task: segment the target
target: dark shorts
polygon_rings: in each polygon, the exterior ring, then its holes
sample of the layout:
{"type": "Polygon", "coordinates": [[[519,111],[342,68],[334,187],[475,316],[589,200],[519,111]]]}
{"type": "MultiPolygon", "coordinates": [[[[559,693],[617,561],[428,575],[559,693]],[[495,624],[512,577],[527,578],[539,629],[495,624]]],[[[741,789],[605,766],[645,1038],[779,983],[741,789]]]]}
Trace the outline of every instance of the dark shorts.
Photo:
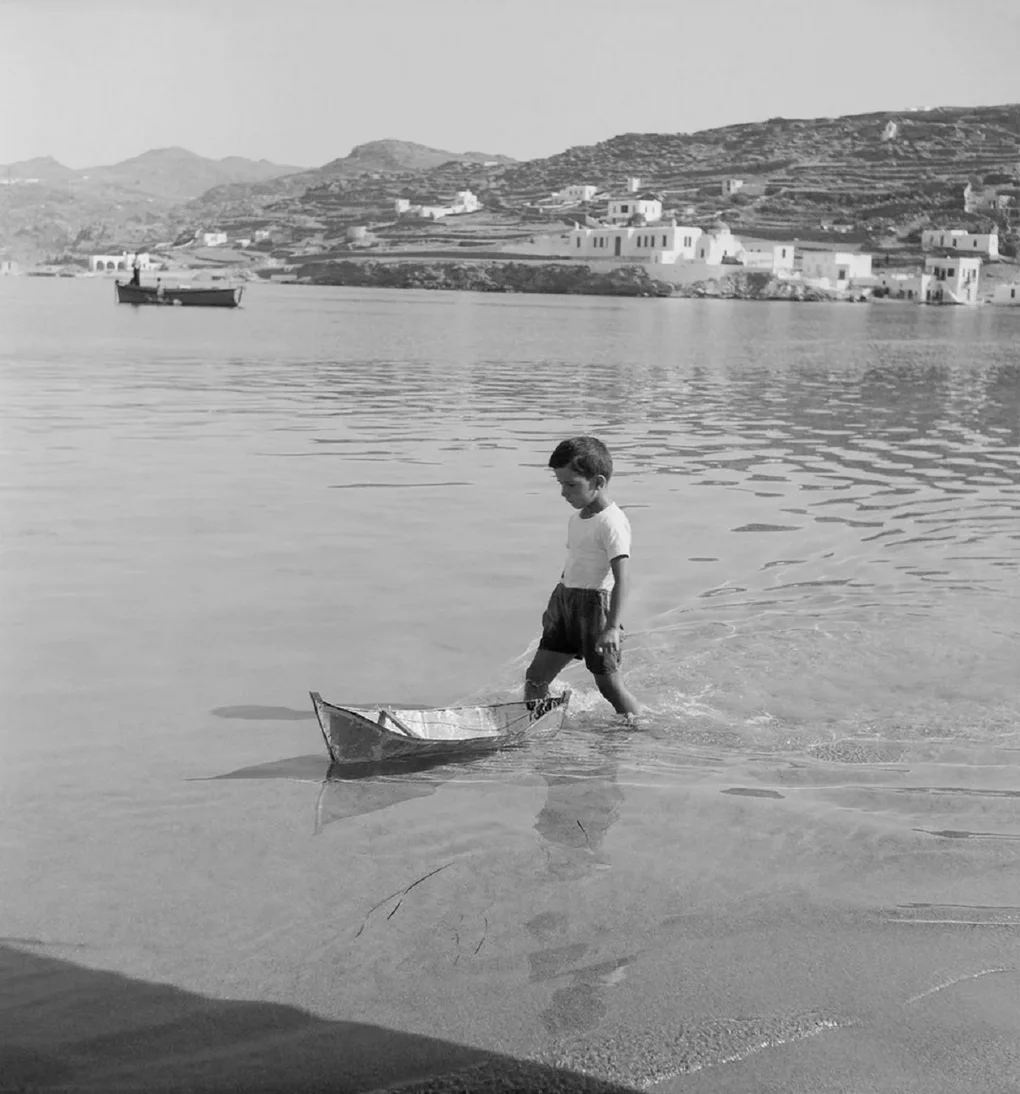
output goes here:
{"type": "Polygon", "coordinates": [[[619,671],[623,653],[597,652],[594,645],[607,624],[610,590],[571,588],[559,584],[553,591],[542,619],[542,635],[538,647],[553,652],[572,655],[576,659],[583,659],[587,668],[595,675],[608,675],[619,671]]]}

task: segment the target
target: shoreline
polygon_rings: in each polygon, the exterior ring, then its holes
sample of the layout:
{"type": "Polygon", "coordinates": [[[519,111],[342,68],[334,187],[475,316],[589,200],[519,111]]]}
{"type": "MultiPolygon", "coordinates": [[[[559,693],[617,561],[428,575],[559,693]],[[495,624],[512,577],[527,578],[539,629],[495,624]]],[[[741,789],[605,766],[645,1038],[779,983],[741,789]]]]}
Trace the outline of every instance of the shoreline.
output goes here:
{"type": "Polygon", "coordinates": [[[807,302],[861,302],[867,297],[859,291],[824,290],[798,280],[778,278],[772,272],[734,267],[720,267],[721,275],[677,283],[652,277],[643,265],[624,264],[601,270],[587,263],[516,260],[436,260],[348,260],[306,263],[289,272],[267,271],[260,279],[295,284],[532,294],[587,295],[671,298],[705,298],[807,302]]]}

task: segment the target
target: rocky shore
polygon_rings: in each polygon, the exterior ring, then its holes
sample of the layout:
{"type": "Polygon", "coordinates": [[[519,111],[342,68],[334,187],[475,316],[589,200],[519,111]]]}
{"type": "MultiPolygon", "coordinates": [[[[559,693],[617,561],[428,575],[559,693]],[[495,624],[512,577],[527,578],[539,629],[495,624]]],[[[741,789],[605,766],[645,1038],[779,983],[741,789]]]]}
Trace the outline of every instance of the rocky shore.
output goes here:
{"type": "Polygon", "coordinates": [[[623,265],[603,272],[575,263],[499,262],[343,261],[305,264],[293,272],[294,281],[305,284],[417,289],[617,296],[706,298],[754,300],[814,301],[831,300],[839,297],[794,281],[780,279],[767,272],[739,270],[713,277],[685,284],[674,284],[651,277],[644,266],[623,265]]]}

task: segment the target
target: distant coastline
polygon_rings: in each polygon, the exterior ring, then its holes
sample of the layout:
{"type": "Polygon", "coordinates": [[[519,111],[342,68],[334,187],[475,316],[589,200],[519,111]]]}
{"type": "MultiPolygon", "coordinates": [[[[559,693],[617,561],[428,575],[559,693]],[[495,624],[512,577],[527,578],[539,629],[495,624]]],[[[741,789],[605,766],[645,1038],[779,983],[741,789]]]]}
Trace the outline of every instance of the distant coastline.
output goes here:
{"type": "Polygon", "coordinates": [[[681,284],[654,279],[641,264],[621,264],[604,271],[579,262],[475,260],[471,261],[405,259],[388,261],[354,260],[307,263],[273,279],[295,284],[485,292],[648,297],[667,297],[809,302],[858,302],[868,299],[860,290],[824,290],[797,280],[779,278],[767,271],[750,271],[738,266],[719,266],[718,273],[681,284]]]}

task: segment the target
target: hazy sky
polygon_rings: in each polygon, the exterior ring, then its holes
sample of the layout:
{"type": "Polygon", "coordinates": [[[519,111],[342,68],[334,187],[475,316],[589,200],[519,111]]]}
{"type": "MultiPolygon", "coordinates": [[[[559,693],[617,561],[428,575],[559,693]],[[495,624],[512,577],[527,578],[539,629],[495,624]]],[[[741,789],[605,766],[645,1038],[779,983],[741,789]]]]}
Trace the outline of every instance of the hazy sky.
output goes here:
{"type": "Polygon", "coordinates": [[[562,0],[0,0],[0,164],[47,154],[74,168],[118,162],[154,147],[180,145],[208,157],[239,155],[310,167],[347,154],[354,144],[381,138],[403,139],[453,151],[477,150],[531,159],[632,131],[686,132],[775,116],[815,117],[926,105],[994,104],[1020,101],[1020,0],[562,0]]]}

